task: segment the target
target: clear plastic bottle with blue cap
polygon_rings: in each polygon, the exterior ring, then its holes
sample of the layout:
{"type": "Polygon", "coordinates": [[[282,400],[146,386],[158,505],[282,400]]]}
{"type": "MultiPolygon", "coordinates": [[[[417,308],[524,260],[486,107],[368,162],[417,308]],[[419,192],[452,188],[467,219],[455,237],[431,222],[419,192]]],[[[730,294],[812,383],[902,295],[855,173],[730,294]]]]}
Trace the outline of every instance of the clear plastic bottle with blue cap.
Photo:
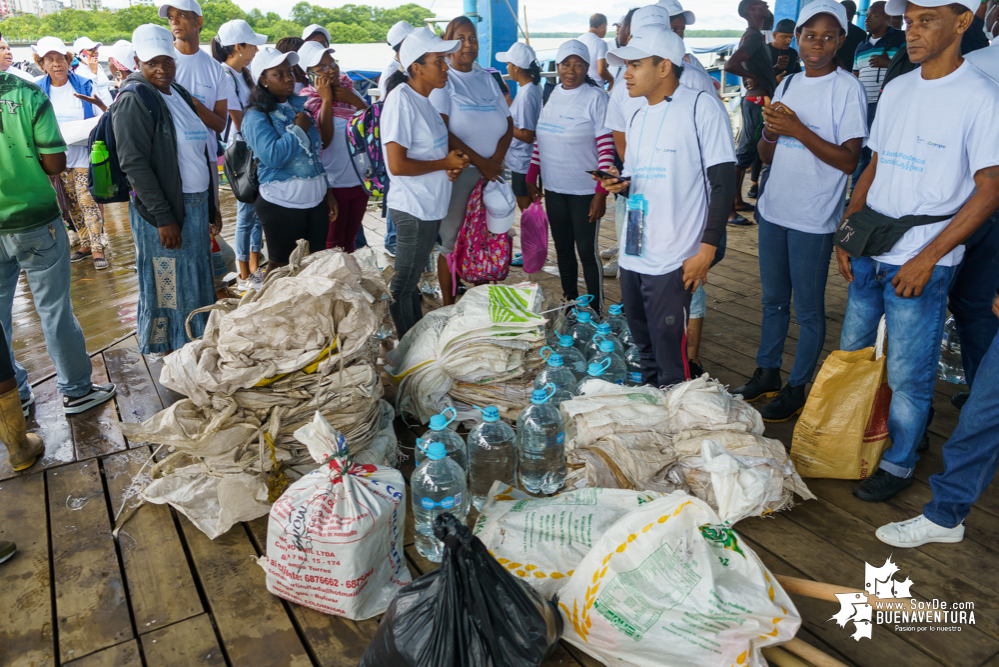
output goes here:
{"type": "Polygon", "coordinates": [[[641,369],[641,355],[639,349],[634,345],[629,346],[625,355],[625,360],[628,370],[628,375],[626,383],[629,386],[639,386],[643,385],[641,369]]]}
{"type": "Polygon", "coordinates": [[[466,472],[446,452],[444,443],[437,441],[427,444],[423,460],[411,476],[412,503],[415,525],[417,552],[432,562],[442,562],[443,544],[434,537],[433,524],[436,517],[447,511],[464,523],[469,508],[469,497],[466,480],[466,472]]]}
{"type": "Polygon", "coordinates": [[[572,337],[568,335],[560,335],[556,344],[551,346],[555,352],[561,356],[563,361],[563,366],[572,372],[577,381],[586,376],[587,367],[588,363],[584,354],[574,347],[572,337]]]}
{"type": "Polygon", "coordinates": [[[608,316],[602,321],[609,325],[613,334],[621,340],[624,332],[628,332],[630,337],[630,328],[626,318],[623,312],[623,306],[620,304],[615,304],[608,307],[608,316]]]}
{"type": "Polygon", "coordinates": [[[589,313],[592,323],[595,325],[601,321],[599,314],[590,306],[595,296],[590,294],[585,294],[570,302],[575,305],[574,312],[570,310],[570,315],[571,319],[575,320],[578,313],[585,312],[589,313]]]}
{"type": "Polygon", "coordinates": [[[603,340],[600,345],[600,349],[590,360],[591,365],[594,363],[604,366],[604,361],[609,361],[602,374],[603,379],[614,384],[624,385],[627,379],[628,371],[627,364],[624,357],[611,340],[603,340]]]}
{"type": "Polygon", "coordinates": [[[573,341],[573,346],[586,356],[586,346],[597,332],[596,326],[592,323],[590,314],[585,311],[579,311],[576,316],[577,322],[567,331],[573,341]]]}
{"type": "Polygon", "coordinates": [[[557,390],[552,383],[543,389],[533,390],[531,404],[522,411],[517,421],[518,473],[522,487],[532,494],[554,494],[565,484],[566,472],[564,422],[558,409],[548,402],[557,390]]]}
{"type": "Polygon", "coordinates": [[[584,351],[588,361],[599,351],[602,340],[608,340],[614,343],[616,349],[623,358],[625,348],[619,339],[611,333],[610,325],[602,323],[597,326],[597,333],[587,345],[584,351]]]}
{"type": "Polygon", "coordinates": [[[608,369],[612,363],[612,359],[608,357],[600,361],[591,362],[588,366],[587,376],[580,380],[576,389],[576,395],[582,395],[585,384],[591,379],[598,379],[609,382],[614,382],[607,374],[608,369]]]}
{"type": "Polygon", "coordinates": [[[416,462],[418,466],[422,460],[422,454],[421,441],[425,447],[434,442],[440,442],[444,444],[447,455],[467,471],[467,451],[466,444],[462,437],[453,430],[447,427],[455,420],[456,412],[454,408],[448,407],[439,414],[431,416],[430,427],[417,442],[416,455],[416,462]],[[450,410],[451,416],[447,416],[450,410]]]}
{"type": "Polygon", "coordinates": [[[534,384],[534,390],[543,389],[549,384],[553,384],[556,388],[556,392],[548,402],[557,407],[565,400],[571,399],[574,394],[576,382],[575,374],[564,366],[562,355],[555,353],[550,347],[546,347],[541,350],[543,357],[546,353],[547,366],[537,375],[534,384]]]}
{"type": "Polygon", "coordinates": [[[515,432],[511,426],[502,421],[497,406],[481,409],[483,421],[475,426],[467,435],[469,491],[472,503],[477,510],[481,510],[488,496],[488,492],[495,481],[500,481],[514,487],[517,485],[516,473],[518,457],[515,432]]]}

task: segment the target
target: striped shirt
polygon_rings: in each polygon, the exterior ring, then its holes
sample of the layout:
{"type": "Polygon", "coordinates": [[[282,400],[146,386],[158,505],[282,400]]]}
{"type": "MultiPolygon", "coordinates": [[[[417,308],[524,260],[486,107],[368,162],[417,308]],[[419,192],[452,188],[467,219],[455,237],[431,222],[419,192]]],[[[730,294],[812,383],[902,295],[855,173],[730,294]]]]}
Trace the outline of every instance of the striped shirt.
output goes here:
{"type": "Polygon", "coordinates": [[[854,64],[854,72],[859,73],[859,79],[863,84],[867,93],[868,104],[876,104],[880,96],[887,68],[872,67],[870,64],[871,56],[885,54],[890,60],[905,42],[905,32],[889,26],[885,35],[878,39],[873,39],[869,33],[866,39],[857,46],[854,64]]]}

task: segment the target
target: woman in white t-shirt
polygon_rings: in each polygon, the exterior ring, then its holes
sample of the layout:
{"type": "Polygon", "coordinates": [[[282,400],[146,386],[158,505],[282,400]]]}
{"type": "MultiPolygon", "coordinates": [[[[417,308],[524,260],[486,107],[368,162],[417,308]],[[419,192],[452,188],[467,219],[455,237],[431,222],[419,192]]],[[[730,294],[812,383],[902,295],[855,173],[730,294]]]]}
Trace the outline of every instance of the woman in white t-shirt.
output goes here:
{"type": "MultiPolygon", "coordinates": [[[[87,136],[87,121],[102,114],[112,102],[106,90],[98,89],[92,81],[71,71],[73,56],[57,37],[43,37],[33,48],[35,61],[45,74],[36,81],[50,99],[63,135],[87,136]]],[[[109,265],[104,253],[103,218],[87,187],[87,173],[90,155],[85,141],[68,146],[66,153],[66,170],[59,175],[67,208],[80,238],[80,249],[71,255],[71,262],[78,262],[91,257],[96,269],[106,269],[109,265]]]]}
{"type": "Polygon", "coordinates": [[[404,69],[391,75],[379,125],[386,166],[391,179],[390,214],[396,225],[397,235],[395,270],[390,289],[393,298],[390,310],[400,340],[423,316],[418,283],[431,254],[451,197],[452,183],[469,164],[469,159],[460,150],[448,150],[449,136],[448,129],[439,113],[428,99],[432,91],[443,88],[448,80],[448,66],[444,55],[459,49],[459,41],[444,42],[427,28],[419,28],[407,37],[400,50],[400,63],[404,69]]]}
{"type": "Polygon", "coordinates": [[[598,244],[600,221],[605,212],[607,192],[598,182],[594,188],[594,182],[586,170],[606,170],[613,165],[615,150],[612,133],[604,126],[608,96],[587,74],[589,50],[583,42],[573,39],[561,44],[556,57],[560,84],[554,88],[541,113],[536,132],[537,140],[527,176],[527,188],[533,201],[541,199],[538,183],[539,174],[543,183],[546,209],[555,246],[563,295],[569,301],[579,297],[577,251],[581,262],[587,291],[595,298],[591,304],[600,313],[603,303],[603,271],[598,244]]]}
{"type": "Polygon", "coordinates": [[[510,110],[514,125],[513,139],[506,156],[506,163],[512,174],[512,188],[522,212],[532,203],[527,189],[526,178],[531,159],[537,126],[543,104],[543,97],[540,85],[541,79],[540,70],[534,50],[527,44],[515,42],[507,52],[497,53],[495,58],[500,62],[506,62],[508,74],[511,80],[518,84],[519,88],[510,110]]]}
{"type": "Polygon", "coordinates": [[[748,384],[734,391],[751,401],[763,396],[777,394],[777,398],[760,411],[765,421],[786,421],[804,409],[806,384],[811,381],[826,338],[824,295],[835,230],[843,214],[848,175],[854,172],[867,135],[866,96],[862,84],[851,73],[838,67],[834,58],[845,37],[848,25],[842,5],[826,0],[817,0],[803,9],[796,32],[804,72],[789,76],[778,86],[771,105],[762,109],[765,123],[758,147],[763,163],[772,165],[758,201],[759,223],[759,257],[762,291],[763,319],[756,371],[748,384]],[[792,294],[799,331],[794,363],[787,384],[782,387],[780,373],[784,343],[789,327],[792,294]]]}
{"type": "MultiPolygon", "coordinates": [[[[230,79],[232,92],[228,100],[227,111],[229,116],[222,139],[227,147],[241,138],[240,130],[244,112],[249,104],[249,99],[254,87],[249,67],[260,46],[266,43],[267,36],[255,33],[246,21],[239,19],[222,25],[212,43],[212,55],[221,65],[226,76],[230,79]]],[[[238,291],[244,292],[252,288],[259,289],[263,281],[263,273],[259,265],[263,239],[263,230],[253,204],[236,201],[237,212],[235,236],[235,251],[239,272],[238,291]]]]}
{"type": "Polygon", "coordinates": [[[461,46],[448,56],[450,69],[446,86],[430,94],[430,101],[444,118],[449,130],[449,147],[460,151],[469,157],[470,165],[454,183],[447,212],[441,224],[441,252],[438,262],[438,276],[445,306],[454,303],[454,288],[446,257],[453,252],[456,240],[465,218],[469,196],[481,178],[491,182],[502,177],[504,159],[513,137],[513,125],[509,106],[492,74],[474,66],[480,50],[475,26],[467,16],[461,16],[452,20],[447,27],[444,39],[457,41],[461,46]]]}

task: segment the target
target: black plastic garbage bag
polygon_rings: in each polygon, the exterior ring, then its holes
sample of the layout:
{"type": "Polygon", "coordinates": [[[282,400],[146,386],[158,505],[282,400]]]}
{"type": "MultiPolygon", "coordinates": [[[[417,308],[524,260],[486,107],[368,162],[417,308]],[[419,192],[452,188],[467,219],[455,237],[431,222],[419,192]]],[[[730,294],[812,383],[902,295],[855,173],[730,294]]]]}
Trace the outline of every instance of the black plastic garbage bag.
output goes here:
{"type": "Polygon", "coordinates": [[[532,667],[540,665],[552,652],[562,632],[562,621],[555,600],[546,600],[503,568],[488,552],[483,543],[450,513],[436,517],[434,533],[445,545],[441,566],[404,587],[392,601],[358,667],[532,667]]]}

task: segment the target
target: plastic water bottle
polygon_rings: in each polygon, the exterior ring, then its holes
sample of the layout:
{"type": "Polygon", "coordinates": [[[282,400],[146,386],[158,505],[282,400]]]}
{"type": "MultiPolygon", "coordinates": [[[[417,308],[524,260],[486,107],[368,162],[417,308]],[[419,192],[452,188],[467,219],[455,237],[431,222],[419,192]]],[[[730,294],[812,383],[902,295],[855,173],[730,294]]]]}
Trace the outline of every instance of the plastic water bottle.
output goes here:
{"type": "Polygon", "coordinates": [[[627,386],[640,386],[644,383],[642,381],[641,364],[641,356],[637,346],[631,345],[627,350],[625,356],[625,360],[628,370],[628,374],[626,382],[627,386]]]}
{"type": "Polygon", "coordinates": [[[441,513],[450,512],[460,521],[464,521],[467,515],[469,502],[465,471],[447,455],[444,444],[440,442],[433,442],[428,445],[425,459],[414,472],[411,478],[412,502],[416,532],[416,546],[419,553],[430,561],[442,562],[443,544],[433,536],[433,520],[441,513]]]}
{"type": "Polygon", "coordinates": [[[564,366],[563,358],[548,347],[542,349],[542,354],[548,349],[547,366],[537,376],[534,383],[534,390],[543,389],[550,384],[555,385],[556,391],[548,402],[557,407],[565,400],[572,399],[577,381],[574,373],[564,366]]]}
{"type": "Polygon", "coordinates": [[[635,342],[629,327],[629,329],[624,330],[619,336],[619,339],[625,348],[635,345],[635,342]]]}
{"type": "Polygon", "coordinates": [[[571,337],[573,341],[573,346],[586,356],[586,346],[597,332],[596,326],[592,323],[590,314],[584,310],[576,313],[577,322],[570,328],[568,333],[571,337]]]}
{"type": "Polygon", "coordinates": [[[92,147],[91,152],[90,159],[94,181],[94,194],[100,198],[108,198],[117,194],[117,189],[111,177],[110,162],[110,154],[104,141],[95,141],[92,147]]]}
{"type": "Polygon", "coordinates": [[[427,447],[434,442],[440,442],[444,444],[447,455],[467,471],[467,453],[466,444],[462,437],[447,427],[457,417],[454,408],[449,407],[437,415],[432,416],[430,420],[430,429],[417,441],[416,456],[417,466],[422,461],[423,447],[427,447]],[[452,413],[451,418],[447,417],[448,410],[452,413]]]}
{"type": "Polygon", "coordinates": [[[938,378],[954,384],[965,384],[966,380],[961,353],[961,345],[955,320],[952,315],[946,320],[941,345],[941,352],[938,364],[938,378]]]}
{"type": "Polygon", "coordinates": [[[613,334],[620,339],[626,330],[630,336],[630,328],[626,318],[623,313],[623,306],[619,304],[615,304],[610,306],[608,310],[609,314],[602,322],[609,324],[613,334]]]}
{"type": "Polygon", "coordinates": [[[500,481],[516,487],[517,451],[516,436],[512,427],[501,420],[498,408],[488,407],[482,410],[483,422],[475,426],[467,435],[469,474],[469,491],[472,502],[477,510],[481,510],[488,496],[488,492],[495,481],[500,481]]]}
{"type": "Polygon", "coordinates": [[[598,332],[587,345],[584,353],[589,361],[599,350],[600,345],[603,340],[610,340],[615,344],[615,348],[623,355],[624,347],[620,340],[615,336],[611,332],[610,326],[606,323],[602,323],[596,326],[598,332]]]}
{"type": "Polygon", "coordinates": [[[583,387],[587,381],[593,378],[597,378],[609,382],[609,378],[605,376],[605,372],[612,363],[611,358],[606,358],[599,362],[592,362],[588,366],[587,376],[581,379],[577,384],[576,393],[577,396],[583,394],[583,387]]]}
{"type": "Polygon", "coordinates": [[[559,410],[548,402],[557,389],[551,383],[543,390],[536,390],[532,393],[531,404],[522,411],[517,423],[518,469],[520,481],[524,489],[531,493],[553,494],[564,486],[566,475],[565,444],[564,424],[559,410]]]}
{"type": "Polygon", "coordinates": [[[600,322],[599,314],[590,305],[595,297],[590,294],[586,294],[579,297],[574,301],[576,314],[583,312],[589,313],[592,323],[595,325],[600,322]]]}
{"type": "Polygon", "coordinates": [[[623,385],[627,379],[628,371],[627,363],[621,353],[615,347],[613,342],[609,340],[604,340],[600,345],[600,349],[590,360],[591,365],[598,364],[604,368],[602,375],[603,379],[614,384],[618,384],[623,385]],[[609,361],[608,365],[604,366],[604,361],[609,361]]]}
{"type": "Polygon", "coordinates": [[[584,354],[574,347],[572,337],[568,335],[563,335],[559,337],[557,344],[552,346],[556,353],[562,357],[564,367],[570,370],[575,376],[577,381],[586,376],[587,366],[587,361],[584,354]]]}

